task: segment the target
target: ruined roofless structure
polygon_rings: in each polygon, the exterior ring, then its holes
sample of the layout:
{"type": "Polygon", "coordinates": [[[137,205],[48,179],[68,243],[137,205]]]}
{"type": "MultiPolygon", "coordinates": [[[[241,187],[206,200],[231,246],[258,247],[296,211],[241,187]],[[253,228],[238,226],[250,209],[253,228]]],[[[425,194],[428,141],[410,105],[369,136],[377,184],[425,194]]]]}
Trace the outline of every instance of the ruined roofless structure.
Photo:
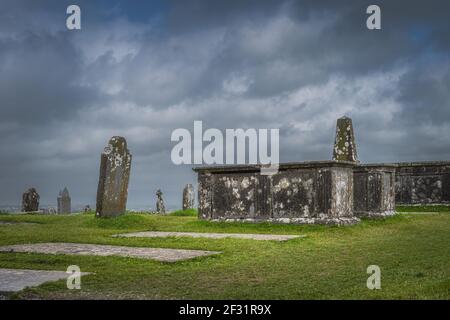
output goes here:
{"type": "Polygon", "coordinates": [[[260,165],[244,165],[197,167],[193,169],[198,175],[199,218],[217,221],[264,221],[288,223],[352,224],[358,222],[360,217],[382,217],[394,214],[396,200],[403,204],[430,203],[450,203],[450,162],[435,162],[360,164],[358,160],[352,120],[346,116],[337,120],[335,143],[333,150],[333,160],[289,163],[280,164],[278,172],[272,175],[261,175],[260,165]]]}

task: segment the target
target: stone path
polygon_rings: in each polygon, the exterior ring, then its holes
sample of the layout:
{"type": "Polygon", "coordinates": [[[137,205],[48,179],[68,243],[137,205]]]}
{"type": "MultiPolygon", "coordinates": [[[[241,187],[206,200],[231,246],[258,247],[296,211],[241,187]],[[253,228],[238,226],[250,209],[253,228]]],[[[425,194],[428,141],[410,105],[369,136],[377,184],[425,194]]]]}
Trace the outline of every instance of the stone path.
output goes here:
{"type": "Polygon", "coordinates": [[[37,223],[25,222],[14,222],[4,221],[0,221],[0,225],[21,225],[25,224],[30,225],[35,224],[37,223]]]}
{"type": "MultiPolygon", "coordinates": [[[[0,292],[16,292],[21,290],[27,287],[37,286],[43,283],[50,281],[56,281],[62,279],[66,279],[70,274],[63,271],[55,271],[35,270],[13,269],[4,269],[0,268],[0,292]]],[[[85,275],[89,273],[81,273],[81,275],[85,275]]]]}
{"type": "Polygon", "coordinates": [[[13,245],[0,247],[0,252],[21,252],[32,253],[55,254],[82,255],[107,256],[117,256],[138,258],[147,259],[151,259],[164,262],[172,262],[194,258],[202,256],[207,256],[222,253],[215,251],[189,250],[139,247],[116,246],[108,245],[69,243],[37,243],[33,244],[13,245]]]}
{"type": "Polygon", "coordinates": [[[283,235],[261,234],[249,234],[227,233],[205,233],[183,232],[170,232],[150,231],[148,232],[141,232],[121,234],[114,235],[114,237],[174,237],[182,237],[205,238],[217,239],[230,238],[246,239],[259,240],[267,240],[284,241],[292,239],[297,238],[305,237],[305,235],[283,235]]]}

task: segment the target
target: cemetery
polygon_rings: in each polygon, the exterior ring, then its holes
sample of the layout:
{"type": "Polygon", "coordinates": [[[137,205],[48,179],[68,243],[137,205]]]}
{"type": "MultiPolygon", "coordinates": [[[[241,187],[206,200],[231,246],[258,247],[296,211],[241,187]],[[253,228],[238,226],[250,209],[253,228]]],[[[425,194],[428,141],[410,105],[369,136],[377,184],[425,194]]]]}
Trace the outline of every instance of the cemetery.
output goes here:
{"type": "Polygon", "coordinates": [[[0,214],[0,298],[9,299],[388,299],[448,299],[449,278],[448,257],[450,222],[450,162],[390,163],[361,164],[358,160],[352,120],[345,117],[338,119],[332,160],[280,163],[276,173],[262,174],[260,165],[199,166],[193,169],[198,175],[197,186],[190,183],[180,186],[180,211],[171,211],[166,208],[163,191],[158,189],[155,195],[156,212],[130,213],[126,208],[132,159],[125,138],[117,136],[111,138],[101,154],[95,211],[71,213],[71,197],[66,186],[57,196],[57,214],[39,214],[39,194],[36,188],[28,188],[22,196],[22,214],[0,214]],[[366,286],[366,267],[374,264],[379,265],[383,272],[383,290],[368,290],[366,286]],[[80,289],[69,289],[64,274],[69,265],[80,267],[80,289]]]}

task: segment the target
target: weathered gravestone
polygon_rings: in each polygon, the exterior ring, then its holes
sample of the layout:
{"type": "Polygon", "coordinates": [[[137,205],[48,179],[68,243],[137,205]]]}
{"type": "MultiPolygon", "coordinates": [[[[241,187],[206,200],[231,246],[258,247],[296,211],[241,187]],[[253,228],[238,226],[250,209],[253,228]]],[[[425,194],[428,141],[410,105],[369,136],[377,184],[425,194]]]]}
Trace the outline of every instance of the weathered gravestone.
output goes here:
{"type": "Polygon", "coordinates": [[[156,193],[157,197],[156,210],[159,214],[165,214],[166,210],[165,211],[165,206],[163,198],[163,194],[161,190],[159,188],[156,193]]]}
{"type": "Polygon", "coordinates": [[[343,161],[358,162],[356,148],[355,140],[352,122],[350,118],[344,116],[344,117],[337,119],[335,142],[333,152],[333,160],[343,161]]]}
{"type": "Polygon", "coordinates": [[[132,156],[127,148],[127,144],[125,138],[117,136],[113,136],[109,141],[108,145],[101,155],[101,159],[99,181],[97,194],[96,211],[96,215],[100,217],[112,217],[117,216],[125,212],[126,206],[129,180],[132,156]]]}
{"type": "Polygon", "coordinates": [[[187,184],[183,190],[182,208],[183,210],[190,209],[194,208],[195,200],[194,189],[192,185],[193,184],[187,184]]]}
{"type": "Polygon", "coordinates": [[[30,188],[25,192],[23,193],[22,200],[22,211],[25,212],[34,212],[39,210],[39,201],[40,197],[35,188],[30,188]]]}
{"type": "Polygon", "coordinates": [[[57,199],[57,213],[60,214],[64,214],[71,213],[71,200],[67,187],[66,187],[61,191],[60,191],[58,196],[57,199]]]}

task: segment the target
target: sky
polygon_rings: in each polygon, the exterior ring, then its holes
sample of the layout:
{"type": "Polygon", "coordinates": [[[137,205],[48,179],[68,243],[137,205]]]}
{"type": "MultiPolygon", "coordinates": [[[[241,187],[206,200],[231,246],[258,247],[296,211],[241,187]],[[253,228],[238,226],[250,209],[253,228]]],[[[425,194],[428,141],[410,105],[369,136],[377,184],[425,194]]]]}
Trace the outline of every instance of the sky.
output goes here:
{"type": "Polygon", "coordinates": [[[205,129],[248,128],[276,128],[280,130],[280,158],[281,162],[331,159],[336,119],[345,115],[353,119],[359,160],[364,163],[433,160],[450,160],[450,1],[400,1],[331,0],[327,1],[205,0],[162,1],[0,0],[0,205],[19,205],[24,190],[35,186],[43,204],[55,205],[59,190],[67,186],[74,204],[95,206],[101,153],[111,136],[125,136],[133,157],[128,195],[128,208],[155,208],[157,188],[162,190],[168,207],[174,209],[181,207],[182,188],[188,183],[196,184],[196,176],[190,164],[174,165],[171,160],[171,133],[178,128],[193,130],[194,120],[201,120],[205,129]],[[71,3],[81,7],[81,30],[68,30],[66,9],[71,3]],[[368,30],[366,9],[371,3],[381,7],[381,30],[368,30]]]}

